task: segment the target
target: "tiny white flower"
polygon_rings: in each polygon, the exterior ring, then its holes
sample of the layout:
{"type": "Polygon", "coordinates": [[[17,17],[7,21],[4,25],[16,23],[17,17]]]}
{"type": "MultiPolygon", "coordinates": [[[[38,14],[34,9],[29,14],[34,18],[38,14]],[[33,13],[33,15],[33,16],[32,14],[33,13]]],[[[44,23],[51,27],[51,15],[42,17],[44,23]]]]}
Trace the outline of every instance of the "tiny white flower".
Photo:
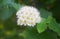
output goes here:
{"type": "Polygon", "coordinates": [[[21,8],[20,8],[16,14],[17,16],[17,23],[18,25],[31,26],[35,26],[37,24],[35,23],[40,23],[41,21],[40,12],[35,8],[31,6],[25,6],[21,8]]]}

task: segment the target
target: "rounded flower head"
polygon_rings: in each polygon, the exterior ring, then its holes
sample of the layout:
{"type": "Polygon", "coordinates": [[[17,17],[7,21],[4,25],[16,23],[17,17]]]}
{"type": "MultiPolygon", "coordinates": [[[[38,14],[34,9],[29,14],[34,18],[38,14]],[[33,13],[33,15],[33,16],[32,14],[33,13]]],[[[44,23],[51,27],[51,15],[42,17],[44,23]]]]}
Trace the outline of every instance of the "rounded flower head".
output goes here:
{"type": "Polygon", "coordinates": [[[41,21],[40,13],[36,8],[29,6],[25,6],[21,8],[20,8],[16,14],[17,16],[17,24],[20,25],[29,26],[33,26],[37,24],[35,23],[40,23],[41,21]]]}

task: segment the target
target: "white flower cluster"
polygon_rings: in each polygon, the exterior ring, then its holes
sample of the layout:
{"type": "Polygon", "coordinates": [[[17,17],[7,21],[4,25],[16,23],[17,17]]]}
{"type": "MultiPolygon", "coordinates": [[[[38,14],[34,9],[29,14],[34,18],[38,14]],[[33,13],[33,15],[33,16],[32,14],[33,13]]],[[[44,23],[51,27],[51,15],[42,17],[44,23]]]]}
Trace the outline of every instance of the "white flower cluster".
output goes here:
{"type": "Polygon", "coordinates": [[[37,23],[41,22],[41,19],[39,11],[35,8],[30,6],[25,6],[21,8],[20,9],[17,13],[18,14],[16,14],[18,19],[17,22],[18,25],[22,25],[27,26],[28,25],[29,26],[33,26],[37,23]]]}

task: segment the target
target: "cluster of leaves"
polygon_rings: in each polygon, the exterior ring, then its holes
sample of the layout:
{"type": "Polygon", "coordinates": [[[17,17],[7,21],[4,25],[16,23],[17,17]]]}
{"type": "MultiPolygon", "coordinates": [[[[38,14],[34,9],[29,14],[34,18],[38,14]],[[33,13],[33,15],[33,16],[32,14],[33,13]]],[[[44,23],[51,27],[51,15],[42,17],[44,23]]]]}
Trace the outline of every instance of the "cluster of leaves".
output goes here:
{"type": "Polygon", "coordinates": [[[59,19],[60,15],[60,10],[59,12],[60,8],[60,1],[58,0],[0,0],[0,39],[24,39],[22,38],[27,39],[60,39],[60,23],[59,25],[60,21],[60,17],[59,19]],[[16,19],[16,15],[15,15],[17,10],[22,6],[25,6],[23,5],[28,5],[33,6],[37,8],[38,8],[39,12],[40,11],[42,19],[41,23],[36,24],[36,26],[34,27],[27,27],[21,26],[17,26],[16,19]]]}

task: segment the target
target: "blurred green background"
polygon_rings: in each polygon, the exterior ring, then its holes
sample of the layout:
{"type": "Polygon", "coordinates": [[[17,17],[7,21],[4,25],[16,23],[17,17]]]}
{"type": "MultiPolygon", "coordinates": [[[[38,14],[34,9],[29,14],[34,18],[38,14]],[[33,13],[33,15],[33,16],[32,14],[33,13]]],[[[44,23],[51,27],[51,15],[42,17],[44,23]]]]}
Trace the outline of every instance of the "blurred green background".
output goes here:
{"type": "MultiPolygon", "coordinates": [[[[16,13],[19,10],[19,8],[25,5],[33,6],[36,7],[38,10],[41,11],[41,14],[43,14],[43,16],[42,17],[46,17],[48,14],[52,13],[53,18],[55,18],[56,22],[58,23],[59,27],[60,27],[60,0],[0,0],[0,39],[60,39],[60,36],[57,33],[59,33],[60,34],[60,28],[59,28],[59,31],[58,28],[57,29],[55,29],[56,32],[50,30],[50,29],[47,29],[47,30],[40,34],[33,27],[32,31],[28,30],[28,32],[25,31],[27,28],[23,26],[18,26],[16,21],[17,21],[17,18],[16,18],[16,13]],[[23,35],[22,33],[24,33],[23,35]],[[58,32],[56,33],[56,32],[58,32]],[[24,31],[24,32],[23,32],[24,31]]],[[[58,27],[58,26],[57,26],[58,27]]],[[[56,27],[55,27],[56,28],[56,27]]]]}

